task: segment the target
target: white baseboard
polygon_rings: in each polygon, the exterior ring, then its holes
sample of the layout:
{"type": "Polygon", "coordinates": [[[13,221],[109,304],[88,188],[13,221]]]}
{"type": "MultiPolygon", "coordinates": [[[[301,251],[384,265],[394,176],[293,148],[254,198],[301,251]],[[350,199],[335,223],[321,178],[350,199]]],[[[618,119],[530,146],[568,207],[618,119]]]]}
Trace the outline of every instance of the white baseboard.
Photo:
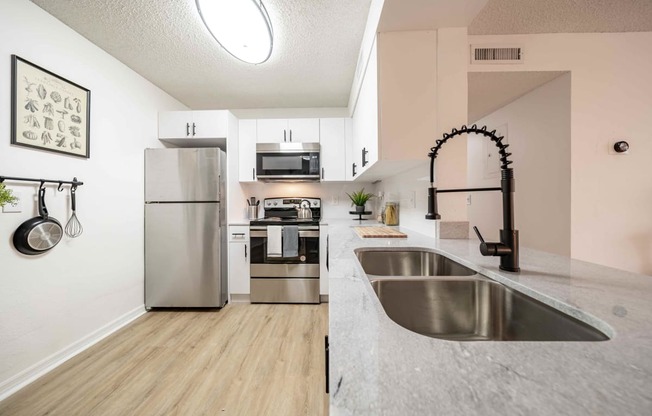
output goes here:
{"type": "Polygon", "coordinates": [[[142,305],[119,317],[65,348],[28,368],[5,381],[0,383],[0,402],[37,379],[46,374],[76,355],[87,349],[144,314],[147,313],[142,305]]]}
{"type": "Polygon", "coordinates": [[[233,303],[250,303],[250,295],[248,294],[230,294],[231,298],[230,302],[233,303]]]}

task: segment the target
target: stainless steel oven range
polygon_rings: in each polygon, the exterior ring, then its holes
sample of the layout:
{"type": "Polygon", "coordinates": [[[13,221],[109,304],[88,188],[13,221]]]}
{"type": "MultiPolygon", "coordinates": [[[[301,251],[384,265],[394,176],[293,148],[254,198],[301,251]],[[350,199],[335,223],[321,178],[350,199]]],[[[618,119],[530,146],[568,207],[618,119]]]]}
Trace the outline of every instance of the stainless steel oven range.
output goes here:
{"type": "Polygon", "coordinates": [[[319,291],[320,266],[319,261],[319,222],[321,218],[321,200],[317,198],[269,198],[264,200],[264,218],[250,221],[251,255],[250,262],[251,284],[251,303],[320,303],[319,291]],[[303,205],[304,209],[300,219],[299,211],[303,205]],[[311,211],[307,215],[308,205],[311,211]]]}

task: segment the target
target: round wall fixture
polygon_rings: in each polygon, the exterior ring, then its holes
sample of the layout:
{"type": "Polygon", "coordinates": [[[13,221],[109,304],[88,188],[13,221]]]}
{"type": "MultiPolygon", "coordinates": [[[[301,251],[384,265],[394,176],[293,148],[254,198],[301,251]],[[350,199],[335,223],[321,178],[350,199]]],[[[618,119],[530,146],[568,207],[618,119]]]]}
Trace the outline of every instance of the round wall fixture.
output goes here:
{"type": "Polygon", "coordinates": [[[196,0],[196,6],[204,23],[213,37],[229,54],[242,61],[253,64],[259,64],[268,60],[271,54],[273,45],[273,31],[269,16],[264,6],[260,0],[196,0]]]}
{"type": "Polygon", "coordinates": [[[615,152],[619,153],[623,153],[628,151],[629,150],[629,146],[628,142],[624,141],[619,141],[615,143],[613,147],[614,147],[615,152]]]}

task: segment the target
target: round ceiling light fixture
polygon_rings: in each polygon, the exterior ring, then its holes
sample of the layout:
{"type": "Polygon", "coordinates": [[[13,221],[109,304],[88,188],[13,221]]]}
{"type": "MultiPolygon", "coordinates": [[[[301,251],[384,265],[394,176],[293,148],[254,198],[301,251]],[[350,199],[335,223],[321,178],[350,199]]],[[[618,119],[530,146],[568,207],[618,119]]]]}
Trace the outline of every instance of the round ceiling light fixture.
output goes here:
{"type": "Polygon", "coordinates": [[[226,51],[239,60],[253,64],[259,64],[267,61],[271,54],[273,43],[273,32],[268,13],[260,0],[196,0],[196,6],[204,23],[213,37],[226,51]]]}

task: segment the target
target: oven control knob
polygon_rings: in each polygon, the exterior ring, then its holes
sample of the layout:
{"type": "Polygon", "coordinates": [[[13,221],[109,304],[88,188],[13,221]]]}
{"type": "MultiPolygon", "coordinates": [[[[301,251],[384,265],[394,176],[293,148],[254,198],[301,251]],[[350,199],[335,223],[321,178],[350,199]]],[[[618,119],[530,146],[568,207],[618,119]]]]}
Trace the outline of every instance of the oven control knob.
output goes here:
{"type": "Polygon", "coordinates": [[[317,201],[313,201],[313,206],[317,206],[317,201]]]}
{"type": "Polygon", "coordinates": [[[276,202],[274,202],[273,205],[276,206],[279,204],[276,202]]]}
{"type": "Polygon", "coordinates": [[[302,256],[304,255],[300,256],[300,260],[301,262],[305,262],[306,260],[306,256],[302,256]]]}

